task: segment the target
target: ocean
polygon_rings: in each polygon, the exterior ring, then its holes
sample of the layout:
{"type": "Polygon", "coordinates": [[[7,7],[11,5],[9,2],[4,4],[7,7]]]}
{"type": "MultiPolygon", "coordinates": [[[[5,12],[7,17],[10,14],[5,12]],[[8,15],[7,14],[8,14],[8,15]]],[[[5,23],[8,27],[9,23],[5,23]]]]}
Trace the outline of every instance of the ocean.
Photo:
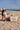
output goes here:
{"type": "Polygon", "coordinates": [[[20,9],[7,9],[5,10],[12,11],[20,11],[20,9]]]}

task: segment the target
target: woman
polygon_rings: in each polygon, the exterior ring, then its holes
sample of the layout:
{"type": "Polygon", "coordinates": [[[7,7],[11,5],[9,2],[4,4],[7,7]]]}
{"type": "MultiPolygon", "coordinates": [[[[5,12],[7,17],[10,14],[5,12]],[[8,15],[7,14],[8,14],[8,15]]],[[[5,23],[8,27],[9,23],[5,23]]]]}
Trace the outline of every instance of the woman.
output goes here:
{"type": "Polygon", "coordinates": [[[10,21],[10,17],[7,16],[6,11],[5,9],[3,13],[3,14],[5,18],[5,21],[8,20],[6,21],[10,21]]]}

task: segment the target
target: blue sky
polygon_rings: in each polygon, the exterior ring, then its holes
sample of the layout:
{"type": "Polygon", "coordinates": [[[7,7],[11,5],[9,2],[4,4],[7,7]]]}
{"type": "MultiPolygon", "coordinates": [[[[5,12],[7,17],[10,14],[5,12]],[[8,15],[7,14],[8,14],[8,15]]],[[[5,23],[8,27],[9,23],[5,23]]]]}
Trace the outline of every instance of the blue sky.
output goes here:
{"type": "Polygon", "coordinates": [[[20,0],[0,0],[0,8],[12,9],[20,9],[20,0]]]}

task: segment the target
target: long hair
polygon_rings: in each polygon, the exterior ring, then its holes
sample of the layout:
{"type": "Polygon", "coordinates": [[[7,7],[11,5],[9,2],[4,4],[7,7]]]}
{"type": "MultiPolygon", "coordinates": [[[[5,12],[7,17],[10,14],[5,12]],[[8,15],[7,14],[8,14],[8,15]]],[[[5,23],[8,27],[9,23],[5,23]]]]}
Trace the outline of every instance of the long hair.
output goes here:
{"type": "Polygon", "coordinates": [[[3,11],[2,9],[2,17],[3,15],[4,9],[3,11]]]}
{"type": "MultiPolygon", "coordinates": [[[[3,15],[4,9],[3,11],[2,9],[2,17],[3,15]]],[[[5,11],[6,11],[6,10],[5,9],[5,11]]]]}

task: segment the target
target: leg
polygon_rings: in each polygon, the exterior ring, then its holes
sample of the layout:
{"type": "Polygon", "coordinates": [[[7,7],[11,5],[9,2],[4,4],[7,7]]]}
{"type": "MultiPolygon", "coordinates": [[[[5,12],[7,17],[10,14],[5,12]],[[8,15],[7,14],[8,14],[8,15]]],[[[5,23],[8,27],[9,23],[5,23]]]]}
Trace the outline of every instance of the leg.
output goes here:
{"type": "Polygon", "coordinates": [[[5,21],[10,21],[10,17],[6,18],[5,17],[5,21]]]}
{"type": "Polygon", "coordinates": [[[10,17],[9,17],[5,19],[8,21],[10,21],[10,17]]]}

